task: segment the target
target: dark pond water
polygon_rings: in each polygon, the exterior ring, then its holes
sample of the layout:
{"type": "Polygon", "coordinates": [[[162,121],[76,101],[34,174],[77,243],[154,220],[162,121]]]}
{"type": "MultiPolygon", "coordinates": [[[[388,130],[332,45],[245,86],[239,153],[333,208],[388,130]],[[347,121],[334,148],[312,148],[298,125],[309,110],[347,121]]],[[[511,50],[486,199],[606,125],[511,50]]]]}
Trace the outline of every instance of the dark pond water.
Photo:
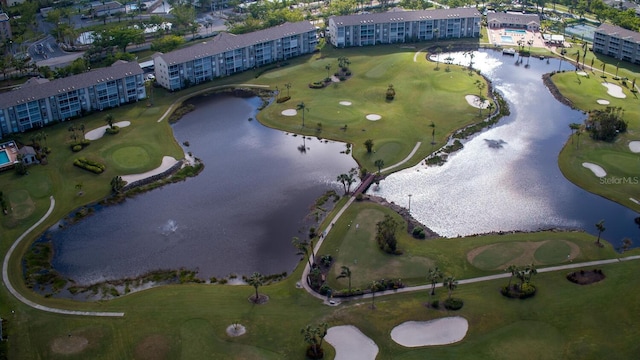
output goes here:
{"type": "Polygon", "coordinates": [[[55,255],[52,266],[62,274],[84,284],[136,275],[152,270],[181,268],[198,269],[201,278],[226,276],[232,273],[250,275],[253,271],[269,274],[292,271],[299,259],[291,243],[292,236],[307,237],[307,232],[300,233],[309,223],[307,216],[316,199],[328,190],[341,188],[336,181],[337,175],[357,166],[351,156],[340,153],[346,149],[345,144],[292,136],[263,126],[254,120],[259,99],[245,99],[226,96],[217,96],[192,100],[197,108],[172,127],[179,142],[190,141],[187,149],[205,163],[205,169],[199,176],[140,195],[121,204],[104,208],[95,215],[67,228],[53,232],[55,255]],[[306,149],[304,153],[298,149],[304,142],[306,149]]]}
{"type": "MultiPolygon", "coordinates": [[[[634,222],[637,213],[613,202],[584,191],[567,180],[560,171],[557,162],[558,155],[570,134],[569,123],[582,123],[587,116],[556,101],[543,84],[542,75],[561,68],[570,71],[575,69],[569,64],[531,58],[528,69],[523,64],[515,66],[516,58],[502,55],[498,52],[487,50],[476,53],[474,63],[493,83],[510,105],[511,115],[502,119],[500,123],[467,141],[463,150],[453,155],[445,165],[440,167],[428,167],[421,165],[393,174],[380,183],[380,188],[368,190],[406,207],[411,193],[411,212],[414,217],[440,234],[449,237],[507,230],[533,230],[556,227],[563,228],[580,228],[597,235],[595,223],[604,218],[606,230],[602,236],[618,247],[625,236],[631,238],[636,246],[640,245],[640,231],[634,222]],[[489,146],[497,142],[501,147],[489,146]]],[[[454,55],[456,62],[464,63],[466,59],[461,53],[454,55]]],[[[603,99],[608,96],[603,86],[603,99]]]]}

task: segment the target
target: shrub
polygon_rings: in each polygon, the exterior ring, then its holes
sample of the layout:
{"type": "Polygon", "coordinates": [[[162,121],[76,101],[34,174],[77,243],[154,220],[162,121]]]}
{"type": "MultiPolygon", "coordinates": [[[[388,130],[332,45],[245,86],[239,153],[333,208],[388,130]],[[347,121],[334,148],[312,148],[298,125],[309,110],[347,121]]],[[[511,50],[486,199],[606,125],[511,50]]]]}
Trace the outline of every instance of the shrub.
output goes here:
{"type": "Polygon", "coordinates": [[[78,145],[72,145],[71,148],[73,152],[78,152],[82,150],[83,149],[82,145],[76,144],[78,145]]]}
{"type": "Polygon", "coordinates": [[[106,128],[105,132],[108,134],[115,134],[119,133],[120,128],[117,126],[113,126],[113,128],[109,127],[106,128]]]}
{"type": "Polygon", "coordinates": [[[362,201],[364,197],[362,193],[358,193],[356,196],[356,201],[362,201]]]}
{"type": "Polygon", "coordinates": [[[346,79],[346,77],[344,76],[340,76],[339,79],[341,81],[345,81],[346,79]]]}
{"type": "Polygon", "coordinates": [[[322,295],[327,295],[328,293],[331,289],[328,285],[325,284],[320,287],[319,292],[322,295]]]}
{"type": "Polygon", "coordinates": [[[423,239],[427,237],[423,228],[418,226],[419,227],[415,227],[412,232],[413,237],[419,239],[423,239]]]}
{"type": "Polygon", "coordinates": [[[309,88],[316,89],[324,88],[325,84],[322,82],[314,82],[309,84],[309,88]]]}
{"type": "Polygon", "coordinates": [[[456,311],[454,310],[458,310],[462,308],[464,303],[461,299],[453,298],[449,298],[444,301],[444,305],[446,309],[456,311]]]}
{"type": "Polygon", "coordinates": [[[431,305],[432,308],[437,308],[435,309],[439,308],[439,300],[433,300],[430,305],[431,305]]]}
{"type": "Polygon", "coordinates": [[[279,103],[283,103],[291,99],[291,97],[289,96],[283,96],[285,97],[280,97],[276,100],[278,104],[279,103]]]}
{"type": "Polygon", "coordinates": [[[92,172],[98,174],[102,173],[106,168],[103,164],[83,158],[79,158],[74,160],[73,165],[92,172]]]}
{"type": "Polygon", "coordinates": [[[351,71],[346,71],[345,75],[347,76],[351,76],[352,72],[351,74],[351,71]]]}

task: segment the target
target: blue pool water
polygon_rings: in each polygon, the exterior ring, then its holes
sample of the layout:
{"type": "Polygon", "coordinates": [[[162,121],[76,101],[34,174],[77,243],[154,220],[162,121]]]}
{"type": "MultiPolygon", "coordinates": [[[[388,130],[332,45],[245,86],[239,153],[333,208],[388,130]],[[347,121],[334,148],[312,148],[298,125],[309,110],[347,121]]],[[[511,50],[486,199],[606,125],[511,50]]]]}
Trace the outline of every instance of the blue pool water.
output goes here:
{"type": "Polygon", "coordinates": [[[521,35],[525,35],[526,34],[526,30],[516,29],[506,29],[505,32],[507,34],[521,35]]]}
{"type": "Polygon", "coordinates": [[[510,36],[505,35],[501,35],[501,42],[504,43],[514,43],[513,38],[510,36]]]}
{"type": "Polygon", "coordinates": [[[0,166],[8,164],[10,161],[6,150],[2,150],[4,151],[0,151],[0,166]]]}

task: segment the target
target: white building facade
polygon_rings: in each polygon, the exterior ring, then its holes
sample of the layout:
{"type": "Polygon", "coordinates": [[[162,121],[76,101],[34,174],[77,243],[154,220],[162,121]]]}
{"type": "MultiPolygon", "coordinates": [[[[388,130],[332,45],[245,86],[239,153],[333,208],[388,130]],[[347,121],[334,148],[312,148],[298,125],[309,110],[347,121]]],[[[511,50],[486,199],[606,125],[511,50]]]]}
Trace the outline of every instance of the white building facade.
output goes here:
{"type": "Polygon", "coordinates": [[[617,26],[606,24],[602,24],[595,30],[594,35],[593,48],[594,52],[600,53],[633,63],[640,64],[640,33],[622,28],[617,26]]]}

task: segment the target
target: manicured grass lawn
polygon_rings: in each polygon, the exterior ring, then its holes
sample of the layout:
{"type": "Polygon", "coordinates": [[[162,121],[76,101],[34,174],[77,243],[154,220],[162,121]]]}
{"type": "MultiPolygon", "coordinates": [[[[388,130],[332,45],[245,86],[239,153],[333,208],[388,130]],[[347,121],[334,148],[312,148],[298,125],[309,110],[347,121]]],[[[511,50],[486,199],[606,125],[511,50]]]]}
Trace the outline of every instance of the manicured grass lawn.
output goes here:
{"type": "MultiPolygon", "coordinates": [[[[1,287],[0,292],[0,314],[6,322],[10,341],[6,343],[10,359],[46,359],[211,358],[238,359],[266,358],[301,359],[305,346],[300,330],[309,323],[354,324],[381,347],[378,359],[469,358],[555,358],[596,359],[607,357],[632,358],[640,351],[637,341],[640,329],[631,315],[640,313],[640,300],[634,294],[640,262],[624,262],[603,267],[607,280],[587,287],[568,283],[563,273],[539,274],[533,279],[539,289],[537,296],[524,302],[505,299],[497,292],[504,280],[460,286],[454,294],[465,301],[464,309],[456,313],[470,320],[469,335],[459,344],[429,348],[406,349],[390,341],[390,329],[406,320],[425,320],[448,315],[422,306],[429,296],[422,293],[376,298],[376,311],[355,302],[331,309],[294,286],[300,280],[301,268],[281,283],[259,288],[271,298],[266,305],[254,306],[247,299],[254,291],[249,286],[185,285],[155,288],[106,302],[80,303],[62,299],[43,299],[22,286],[19,255],[10,265],[11,282],[28,298],[53,307],[105,311],[125,311],[124,319],[87,318],[44,313],[19,303],[1,287]],[[78,354],[65,355],[53,350],[53,343],[70,339],[68,335],[88,339],[87,347],[78,354]],[[224,330],[235,321],[247,327],[247,335],[229,339],[224,330]]],[[[453,130],[479,119],[477,109],[467,106],[463,95],[478,93],[473,82],[479,77],[455,66],[450,72],[434,70],[435,64],[413,61],[414,50],[390,46],[343,50],[324,49],[320,61],[317,55],[290,60],[290,66],[268,72],[256,79],[251,72],[192,88],[177,95],[227,83],[255,83],[276,85],[285,93],[284,83],[291,82],[291,101],[266,108],[259,116],[266,124],[319,137],[349,141],[355,145],[354,154],[362,166],[373,169],[373,161],[380,157],[389,165],[404,158],[419,140],[424,143],[411,163],[417,162],[430,151],[431,120],[436,124],[436,149],[453,130]],[[331,63],[335,72],[338,56],[348,56],[354,76],[348,81],[318,90],[309,89],[306,84],[326,77],[325,64],[331,63]],[[303,100],[308,107],[305,129],[300,129],[301,117],[286,118],[279,115],[283,109],[293,108],[303,100]],[[391,104],[383,99],[388,84],[393,82],[397,95],[391,104]],[[366,154],[361,143],[373,138],[375,154],[366,154]],[[383,119],[374,123],[363,119],[367,113],[379,113],[383,119]],[[352,107],[339,106],[341,100],[352,101],[352,107]],[[321,133],[316,131],[318,121],[323,124],[321,133]]],[[[37,232],[49,226],[76,207],[106,196],[112,176],[149,170],[158,166],[163,154],[181,158],[183,154],[166,122],[155,122],[177,96],[155,88],[153,106],[148,108],[144,102],[98,113],[74,122],[84,124],[87,130],[103,126],[106,113],[113,113],[115,121],[132,121],[119,134],[98,139],[80,153],[70,152],[68,123],[45,128],[48,146],[53,149],[47,166],[31,167],[29,176],[19,177],[12,172],[0,174],[0,186],[17,213],[1,217],[0,254],[4,255],[14,239],[47,211],[51,194],[57,199],[56,210],[37,232]],[[79,155],[106,163],[107,172],[96,176],[71,166],[72,160],[79,155]],[[78,195],[77,185],[82,184],[83,196],[78,195]]],[[[336,257],[336,266],[327,280],[338,288],[346,288],[346,280],[334,279],[341,263],[352,268],[354,287],[380,278],[401,277],[408,284],[424,284],[428,267],[436,266],[460,279],[499,273],[472,265],[466,258],[472,250],[489,246],[518,247],[510,243],[539,243],[551,239],[535,252],[535,257],[551,265],[565,262],[562,240],[576,244],[580,250],[573,262],[617,257],[611,246],[593,247],[593,237],[579,232],[557,233],[508,234],[454,239],[414,240],[399,225],[398,238],[403,255],[393,256],[381,253],[374,242],[375,224],[390,210],[368,203],[356,203],[339,221],[319,253],[330,253],[336,257]]],[[[498,253],[485,259],[486,266],[506,260],[498,253]]],[[[326,345],[326,358],[333,359],[334,351],[326,345]]],[[[16,253],[21,254],[30,243],[26,240],[16,253]]],[[[440,288],[436,295],[443,300],[447,294],[440,288]]],[[[28,133],[22,141],[29,144],[28,133]]]]}
{"type": "Polygon", "coordinates": [[[640,206],[631,201],[629,197],[637,197],[639,182],[637,177],[638,155],[631,152],[628,145],[630,141],[640,140],[640,101],[635,93],[630,92],[631,81],[627,81],[626,88],[622,81],[614,80],[610,75],[605,79],[601,77],[601,71],[589,72],[589,77],[578,77],[573,71],[554,75],[552,79],[563,95],[572,101],[577,108],[586,111],[594,109],[604,109],[605,105],[596,104],[596,99],[607,99],[612,107],[620,107],[624,109],[623,119],[629,123],[627,132],[619,135],[613,143],[592,140],[586,131],[580,136],[575,135],[566,144],[559,157],[559,164],[564,176],[579,186],[589,191],[603,196],[635,210],[640,210],[640,206]],[[582,166],[582,162],[590,162],[601,166],[607,173],[606,178],[626,179],[629,181],[618,183],[607,183],[598,178],[588,169],[582,166]],[[606,89],[602,84],[603,81],[619,85],[623,88],[626,98],[618,99],[608,95],[606,89]]]}
{"type": "Polygon", "coordinates": [[[349,49],[324,49],[321,57],[317,54],[301,62],[295,67],[287,67],[270,71],[259,77],[256,82],[278,86],[283,96],[290,94],[291,99],[284,103],[271,105],[258,115],[259,120],[267,125],[293,132],[302,132],[308,135],[339,140],[353,144],[353,155],[362,167],[375,171],[374,161],[381,158],[387,166],[403,160],[418,142],[423,143],[418,152],[405,167],[416,163],[427,156],[434,148],[428,144],[431,140],[432,122],[436,125],[436,148],[444,144],[447,136],[455,130],[482,119],[477,109],[467,104],[465,95],[479,93],[474,81],[482,79],[479,75],[457,66],[451,66],[451,71],[446,71],[442,65],[437,71],[434,64],[424,60],[425,53],[419,53],[417,62],[413,61],[416,49],[408,49],[392,45],[349,49]],[[339,69],[337,57],[346,56],[351,62],[349,67],[353,75],[344,82],[334,83],[323,89],[309,89],[308,83],[322,80],[328,75],[325,66],[330,65],[332,74],[339,69]],[[302,125],[302,115],[288,117],[281,114],[284,109],[295,109],[303,101],[307,109],[304,129],[302,125]],[[384,100],[388,84],[393,84],[396,94],[394,101],[384,100]],[[368,138],[374,141],[374,152],[368,154],[363,144],[368,138]],[[382,120],[370,121],[365,118],[366,114],[377,114],[382,116],[382,120]],[[339,105],[340,101],[350,101],[352,106],[339,105]],[[292,84],[288,92],[285,86],[286,82],[292,84]]]}

